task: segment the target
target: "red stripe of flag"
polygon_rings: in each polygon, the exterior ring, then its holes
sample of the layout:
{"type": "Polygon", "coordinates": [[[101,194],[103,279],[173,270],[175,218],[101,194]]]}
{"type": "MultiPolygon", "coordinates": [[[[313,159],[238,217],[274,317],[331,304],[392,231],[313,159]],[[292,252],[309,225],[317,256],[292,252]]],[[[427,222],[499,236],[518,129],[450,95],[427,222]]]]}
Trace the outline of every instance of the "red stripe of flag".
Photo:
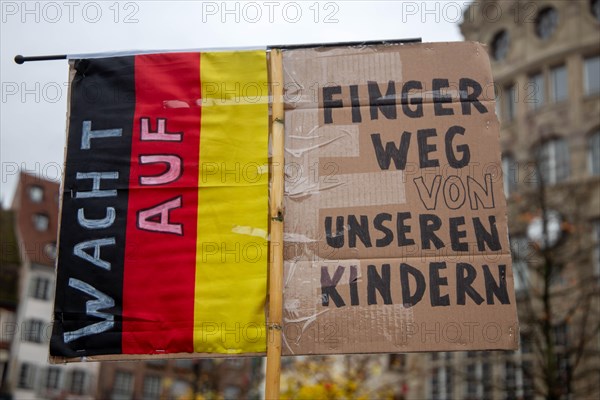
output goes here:
{"type": "Polygon", "coordinates": [[[124,271],[122,352],[126,354],[193,352],[194,293],[196,253],[200,111],[197,101],[200,97],[200,55],[196,53],[137,55],[135,61],[135,77],[136,101],[133,131],[124,271]]]}

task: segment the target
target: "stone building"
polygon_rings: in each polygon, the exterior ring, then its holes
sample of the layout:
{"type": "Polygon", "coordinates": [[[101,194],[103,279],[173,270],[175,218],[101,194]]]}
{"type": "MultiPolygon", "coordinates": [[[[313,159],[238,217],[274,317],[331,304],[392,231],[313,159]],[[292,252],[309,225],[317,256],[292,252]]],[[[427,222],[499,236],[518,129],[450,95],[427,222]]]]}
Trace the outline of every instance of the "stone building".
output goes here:
{"type": "Polygon", "coordinates": [[[466,40],[478,41],[488,45],[494,77],[498,116],[501,123],[502,166],[507,200],[515,285],[521,331],[520,349],[515,352],[475,352],[430,354],[427,359],[429,374],[424,396],[431,399],[471,399],[598,398],[600,394],[600,338],[598,334],[600,271],[600,0],[552,1],[474,1],[465,12],[461,30],[466,40]]]}

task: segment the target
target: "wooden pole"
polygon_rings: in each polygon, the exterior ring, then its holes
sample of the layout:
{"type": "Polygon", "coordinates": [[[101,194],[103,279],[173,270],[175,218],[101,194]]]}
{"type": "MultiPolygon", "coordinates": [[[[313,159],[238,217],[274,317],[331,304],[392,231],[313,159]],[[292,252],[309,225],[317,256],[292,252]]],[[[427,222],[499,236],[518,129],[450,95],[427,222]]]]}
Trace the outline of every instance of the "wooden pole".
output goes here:
{"type": "Polygon", "coordinates": [[[272,158],[270,206],[271,229],[270,234],[269,291],[269,302],[267,350],[266,381],[265,395],[266,399],[273,400],[279,399],[280,387],[282,332],[283,266],[283,204],[284,182],[284,122],[282,54],[280,49],[271,49],[270,56],[270,68],[272,103],[271,138],[272,158]]]}

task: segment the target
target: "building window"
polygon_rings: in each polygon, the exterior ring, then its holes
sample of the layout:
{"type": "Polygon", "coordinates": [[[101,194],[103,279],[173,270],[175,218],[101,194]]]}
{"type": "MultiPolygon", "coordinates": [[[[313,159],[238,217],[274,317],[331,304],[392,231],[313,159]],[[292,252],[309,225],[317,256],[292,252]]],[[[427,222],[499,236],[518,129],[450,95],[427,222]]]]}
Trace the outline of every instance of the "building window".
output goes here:
{"type": "Polygon", "coordinates": [[[568,382],[571,373],[571,369],[568,350],[567,349],[569,343],[568,338],[568,327],[566,323],[561,323],[553,327],[553,331],[557,371],[557,378],[563,385],[563,394],[569,394],[569,386],[565,384],[568,382]]]}
{"type": "Polygon", "coordinates": [[[543,73],[537,73],[539,74],[532,75],[529,80],[528,95],[527,99],[530,104],[530,107],[535,110],[540,108],[544,105],[545,99],[545,92],[544,77],[543,73]]]}
{"type": "Polygon", "coordinates": [[[480,352],[470,351],[466,353],[464,378],[466,385],[464,385],[464,394],[463,398],[470,400],[486,398],[485,399],[492,397],[492,364],[490,363],[489,356],[486,352],[480,352]]]}
{"type": "Polygon", "coordinates": [[[193,361],[190,359],[178,359],[177,361],[176,359],[174,364],[176,368],[184,369],[187,370],[191,370],[193,367],[193,361]]]}
{"type": "Polygon", "coordinates": [[[562,394],[561,399],[564,398],[569,399],[570,389],[569,385],[567,385],[571,372],[571,368],[569,358],[567,353],[561,351],[555,354],[556,358],[556,363],[558,372],[557,377],[562,384],[562,394]]]}
{"type": "Polygon", "coordinates": [[[241,390],[239,387],[231,385],[227,385],[223,391],[223,397],[226,399],[236,399],[240,398],[241,394],[241,390]]]}
{"type": "Polygon", "coordinates": [[[567,66],[561,65],[551,69],[552,87],[552,98],[553,102],[558,102],[566,100],[568,96],[567,66]]]}
{"type": "Polygon", "coordinates": [[[584,93],[587,95],[596,94],[600,93],[600,56],[596,56],[594,57],[590,57],[585,59],[584,64],[584,93]]]}
{"type": "Polygon", "coordinates": [[[76,369],[71,372],[71,378],[70,389],[71,393],[79,395],[83,395],[85,392],[85,384],[86,374],[84,370],[76,369]]]}
{"type": "Polygon", "coordinates": [[[453,369],[450,367],[446,367],[445,370],[445,385],[446,399],[452,399],[453,397],[453,388],[454,384],[453,377],[453,369]]]}
{"type": "Polygon", "coordinates": [[[558,13],[554,7],[548,7],[541,10],[538,14],[536,18],[535,25],[536,33],[541,39],[545,40],[549,38],[555,31],[558,24],[558,13]]]}
{"type": "Polygon", "coordinates": [[[26,389],[33,389],[34,387],[36,371],[34,365],[27,363],[22,363],[20,367],[18,380],[17,384],[19,388],[26,389]]]}
{"type": "Polygon", "coordinates": [[[502,119],[501,114],[501,102],[502,100],[501,91],[497,84],[494,84],[494,91],[495,109],[496,115],[499,121],[503,120],[502,119]]]}
{"type": "Polygon", "coordinates": [[[535,389],[534,384],[533,373],[534,369],[532,361],[522,361],[522,377],[523,381],[522,385],[523,395],[523,400],[533,400],[535,396],[535,389]]]}
{"type": "Polygon", "coordinates": [[[38,343],[42,343],[44,322],[36,319],[26,320],[23,326],[22,339],[24,341],[38,343]]]}
{"type": "Polygon", "coordinates": [[[440,388],[438,376],[439,372],[439,368],[434,368],[432,372],[432,374],[430,382],[430,396],[432,400],[436,400],[440,399],[440,388]]]}
{"type": "Polygon", "coordinates": [[[493,58],[498,61],[501,61],[505,59],[507,55],[510,42],[509,35],[506,30],[502,30],[494,35],[491,45],[492,53],[493,58]]]}
{"type": "Polygon", "coordinates": [[[592,263],[594,276],[600,278],[600,219],[592,221],[593,247],[593,259],[592,263]]]}
{"type": "Polygon", "coordinates": [[[431,377],[429,384],[430,398],[433,400],[449,400],[454,398],[453,393],[453,377],[454,379],[452,368],[448,367],[439,367],[433,369],[431,377]]]}
{"type": "Polygon", "coordinates": [[[520,342],[521,366],[519,373],[520,382],[519,385],[522,392],[522,400],[533,400],[535,392],[534,391],[533,372],[534,370],[532,361],[530,361],[532,354],[532,345],[533,335],[522,331],[520,337],[520,342]]]}
{"type": "Polygon", "coordinates": [[[482,371],[482,378],[483,394],[482,398],[487,399],[493,398],[493,392],[492,381],[493,383],[492,374],[492,366],[489,361],[489,357],[488,353],[482,353],[483,361],[481,365],[482,371]]]}
{"type": "Polygon", "coordinates": [[[591,11],[592,13],[598,21],[599,23],[600,21],[600,0],[591,0],[590,4],[591,6],[591,11]]]}
{"type": "Polygon", "coordinates": [[[46,389],[55,390],[60,389],[60,383],[61,369],[57,367],[49,367],[46,371],[44,386],[46,389]]]}
{"type": "Polygon", "coordinates": [[[32,279],[30,290],[30,296],[37,299],[44,300],[48,300],[49,298],[50,279],[45,277],[37,276],[32,279]]]}
{"type": "Polygon", "coordinates": [[[240,358],[233,358],[226,360],[227,365],[232,368],[241,369],[244,365],[244,359],[240,358]]]}
{"type": "Polygon", "coordinates": [[[508,400],[508,399],[512,399],[516,398],[517,380],[516,367],[514,361],[505,361],[505,391],[504,398],[508,400]]]}
{"type": "Polygon", "coordinates": [[[517,236],[510,239],[510,244],[513,262],[512,266],[513,270],[515,292],[518,293],[528,288],[529,276],[528,261],[529,253],[529,242],[525,237],[517,236]]]}
{"type": "Polygon", "coordinates": [[[114,384],[113,389],[112,400],[128,400],[132,398],[133,394],[133,390],[134,378],[132,373],[124,371],[116,371],[114,384]]]}
{"type": "Polygon", "coordinates": [[[157,400],[160,398],[161,390],[161,378],[158,376],[145,376],[143,384],[143,398],[150,400],[157,400]]]}
{"type": "Polygon", "coordinates": [[[562,324],[558,324],[553,327],[554,341],[554,345],[557,347],[564,347],[567,345],[568,341],[568,328],[566,323],[560,323],[562,324]]]}
{"type": "Polygon", "coordinates": [[[502,155],[502,161],[503,179],[505,195],[507,197],[509,196],[517,190],[518,180],[518,167],[514,158],[510,155],[502,155]]]}
{"type": "Polygon", "coordinates": [[[528,355],[532,353],[532,335],[530,334],[521,333],[520,338],[520,350],[522,355],[528,355]]]}
{"type": "Polygon", "coordinates": [[[515,118],[516,114],[517,94],[516,89],[516,85],[513,85],[505,87],[505,94],[504,99],[505,111],[504,115],[507,122],[511,121],[515,118]]]}
{"type": "Polygon", "coordinates": [[[43,200],[44,194],[44,190],[41,186],[35,185],[31,185],[28,189],[29,198],[31,202],[36,203],[41,203],[43,200]]]}
{"type": "Polygon", "coordinates": [[[550,185],[558,183],[567,179],[570,174],[570,161],[568,143],[565,139],[554,139],[546,142],[539,147],[537,156],[538,168],[544,184],[550,185]]]}
{"type": "Polygon", "coordinates": [[[165,359],[155,359],[151,360],[148,360],[146,363],[147,365],[158,368],[162,368],[166,366],[167,364],[167,360],[165,359]]]}
{"type": "Polygon", "coordinates": [[[39,213],[37,213],[33,215],[33,223],[36,230],[41,232],[46,231],[48,230],[49,222],[49,217],[45,214],[39,213]]]}
{"type": "Polygon", "coordinates": [[[595,176],[600,175],[600,129],[593,134],[589,136],[589,166],[590,174],[595,176]]]}
{"type": "Polygon", "coordinates": [[[477,366],[475,363],[467,364],[466,371],[466,383],[467,381],[466,390],[466,394],[465,398],[468,400],[474,400],[478,398],[478,385],[477,370],[477,366]]]}

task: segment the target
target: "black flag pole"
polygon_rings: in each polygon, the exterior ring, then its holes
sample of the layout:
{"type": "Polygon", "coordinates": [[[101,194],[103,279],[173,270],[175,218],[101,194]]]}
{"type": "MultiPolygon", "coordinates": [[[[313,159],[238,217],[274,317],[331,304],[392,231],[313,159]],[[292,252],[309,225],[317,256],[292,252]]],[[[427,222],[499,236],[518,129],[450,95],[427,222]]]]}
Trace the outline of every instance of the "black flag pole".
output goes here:
{"type": "Polygon", "coordinates": [[[67,59],[67,55],[65,54],[63,55],[57,55],[35,56],[29,56],[17,55],[14,57],[14,61],[18,64],[24,64],[25,62],[34,61],[41,61],[62,60],[67,59]]]}
{"type": "MultiPolygon", "coordinates": [[[[422,38],[408,38],[406,39],[382,40],[362,41],[340,42],[313,44],[278,45],[276,46],[268,46],[265,48],[269,49],[276,48],[284,50],[288,50],[304,48],[321,47],[346,46],[361,46],[383,44],[399,44],[422,43],[422,38]]],[[[25,62],[36,61],[42,61],[63,60],[69,57],[65,54],[61,55],[28,56],[16,55],[13,60],[18,64],[24,64],[25,62]]]]}

